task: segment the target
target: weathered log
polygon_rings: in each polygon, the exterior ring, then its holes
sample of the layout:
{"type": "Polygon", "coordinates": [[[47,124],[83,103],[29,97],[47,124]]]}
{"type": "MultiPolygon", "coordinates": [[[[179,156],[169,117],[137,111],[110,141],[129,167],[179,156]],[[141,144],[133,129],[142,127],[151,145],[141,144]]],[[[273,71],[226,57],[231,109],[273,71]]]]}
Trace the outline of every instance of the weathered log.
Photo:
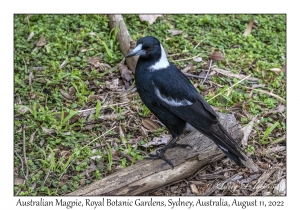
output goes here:
{"type": "MultiPolygon", "coordinates": [[[[172,169],[164,160],[144,160],[136,162],[136,164],[120,170],[110,175],[83,188],[77,190],[67,195],[141,195],[160,187],[188,177],[192,175],[210,162],[213,162],[218,160],[225,156],[223,152],[209,139],[205,136],[197,131],[193,131],[178,142],[191,145],[193,149],[173,148],[168,150],[165,154],[172,162],[176,168],[172,169]]],[[[243,135],[243,133],[237,124],[235,116],[218,113],[220,121],[223,125],[232,135],[236,139],[240,141],[243,135]]],[[[243,163],[252,170],[257,171],[256,167],[250,159],[247,159],[247,161],[243,163]]]]}
{"type": "MultiPolygon", "coordinates": [[[[124,21],[122,15],[108,15],[110,29],[117,28],[118,28],[117,40],[119,43],[119,47],[123,56],[126,56],[130,51],[134,49],[135,45],[135,43],[131,38],[124,21]]],[[[136,64],[138,59],[137,56],[132,56],[134,57],[126,58],[126,63],[129,69],[133,72],[135,71],[136,64]]]]}

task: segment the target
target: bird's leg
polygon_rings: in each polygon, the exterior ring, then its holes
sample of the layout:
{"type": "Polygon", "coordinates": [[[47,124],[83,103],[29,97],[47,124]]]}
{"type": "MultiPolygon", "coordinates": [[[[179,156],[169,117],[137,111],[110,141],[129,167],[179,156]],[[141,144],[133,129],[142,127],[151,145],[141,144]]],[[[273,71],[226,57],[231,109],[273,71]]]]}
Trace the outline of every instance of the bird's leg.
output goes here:
{"type": "Polygon", "coordinates": [[[167,149],[170,148],[178,147],[183,148],[189,147],[192,148],[192,146],[188,144],[184,144],[176,143],[177,139],[178,141],[179,136],[174,138],[164,147],[166,148],[167,146],[167,149]]]}
{"type": "Polygon", "coordinates": [[[147,155],[149,156],[145,158],[148,159],[161,159],[168,163],[168,164],[172,166],[173,170],[174,168],[174,166],[170,160],[165,157],[164,153],[165,153],[167,149],[172,148],[175,143],[178,139],[178,135],[177,137],[175,137],[162,148],[160,148],[156,150],[156,154],[155,155],[151,154],[147,155]]]}
{"type": "Polygon", "coordinates": [[[147,156],[146,159],[161,159],[168,163],[172,168],[173,170],[174,168],[174,166],[170,160],[166,158],[164,154],[166,150],[165,151],[165,147],[161,148],[160,148],[156,150],[156,154],[155,155],[151,154],[148,154],[148,158],[147,156]]]}
{"type": "Polygon", "coordinates": [[[184,148],[188,147],[188,146],[192,148],[192,146],[188,144],[179,144],[175,142],[178,140],[179,136],[177,136],[175,137],[163,147],[156,150],[156,154],[148,154],[148,158],[147,156],[146,159],[161,159],[168,163],[174,170],[174,166],[170,160],[165,157],[164,153],[165,153],[167,149],[175,147],[179,147],[184,148]]]}

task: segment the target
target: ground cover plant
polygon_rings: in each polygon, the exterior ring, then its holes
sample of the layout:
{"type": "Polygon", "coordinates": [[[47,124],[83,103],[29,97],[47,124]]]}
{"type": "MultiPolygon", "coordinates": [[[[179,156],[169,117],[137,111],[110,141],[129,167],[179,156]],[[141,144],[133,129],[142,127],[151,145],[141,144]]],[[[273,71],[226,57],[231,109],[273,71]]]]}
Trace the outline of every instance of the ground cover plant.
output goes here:
{"type": "MultiPolygon", "coordinates": [[[[15,195],[64,195],[103,177],[143,159],[156,146],[150,146],[155,138],[161,138],[168,135],[167,131],[143,104],[134,89],[134,84],[128,89],[121,77],[117,66],[123,59],[116,37],[118,29],[110,30],[107,15],[92,14],[86,15],[19,15],[14,16],[14,174],[15,180],[14,191],[15,195]]],[[[275,170],[270,183],[286,174],[286,121],[285,117],[286,93],[286,16],[282,14],[254,15],[174,15],[168,14],[160,17],[151,25],[140,20],[138,15],[123,15],[131,37],[135,40],[147,35],[155,36],[160,40],[168,54],[169,60],[189,74],[206,77],[207,70],[211,69],[205,83],[201,78],[189,77],[195,86],[204,97],[218,112],[233,113],[243,127],[251,127],[245,149],[261,169],[280,168],[275,170]],[[242,80],[235,75],[249,75],[256,80],[242,80]],[[236,76],[222,75],[217,69],[229,71],[236,76]]],[[[184,181],[158,190],[150,195],[174,195],[203,194],[213,183],[209,180],[202,184],[193,177],[188,184],[184,181]],[[198,193],[190,190],[190,183],[196,184],[198,193]]],[[[225,158],[206,167],[197,177],[217,173],[227,178],[238,172],[246,179],[248,175],[225,158]]],[[[275,185],[270,186],[259,193],[263,195],[276,194],[273,189],[275,185]]],[[[212,194],[236,194],[235,190],[215,190],[212,194]]],[[[237,194],[252,194],[251,189],[241,189],[237,194]]]]}

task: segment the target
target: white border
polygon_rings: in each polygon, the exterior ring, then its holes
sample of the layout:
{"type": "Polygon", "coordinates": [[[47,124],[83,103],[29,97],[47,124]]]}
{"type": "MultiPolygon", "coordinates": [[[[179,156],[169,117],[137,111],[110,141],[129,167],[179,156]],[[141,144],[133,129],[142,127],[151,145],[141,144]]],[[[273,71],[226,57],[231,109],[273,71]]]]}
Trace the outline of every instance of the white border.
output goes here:
{"type": "MultiPolygon", "coordinates": [[[[283,200],[285,203],[285,208],[294,206],[298,208],[299,170],[299,157],[300,151],[298,135],[299,125],[299,85],[299,53],[299,6],[293,1],[258,0],[246,1],[237,0],[227,1],[222,0],[204,1],[161,1],[156,0],[146,1],[76,1],[77,0],[70,1],[54,0],[50,1],[16,0],[15,1],[1,2],[1,25],[0,39],[1,45],[1,80],[0,84],[1,98],[1,118],[0,122],[1,136],[1,177],[0,181],[1,191],[1,199],[0,206],[4,209],[15,209],[17,201],[20,197],[13,197],[13,13],[20,13],[112,13],[203,13],[277,13],[286,13],[287,15],[287,79],[288,83],[287,126],[288,135],[287,152],[288,165],[287,174],[287,197],[226,197],[227,200],[239,199],[244,200],[258,199],[267,201],[274,200],[283,200]]],[[[178,197],[155,197],[156,200],[167,200],[171,198],[175,200],[178,197]]],[[[84,201],[87,198],[69,197],[65,199],[76,199],[84,201]]],[[[180,197],[183,199],[196,199],[188,197],[180,197]]],[[[53,200],[59,197],[46,197],[53,200]]],[[[137,199],[139,197],[129,197],[128,199],[137,199]]],[[[198,197],[204,199],[210,199],[211,197],[198,197]]],[[[100,199],[100,197],[91,197],[91,199],[100,199]]],[[[119,197],[119,199],[127,199],[126,197],[119,197]]],[[[31,199],[29,196],[22,199],[31,199]]],[[[33,209],[39,209],[42,207],[37,207],[33,209]]],[[[140,209],[140,207],[136,207],[133,209],[140,209]]],[[[234,209],[241,209],[241,207],[237,207],[234,209]]],[[[141,198],[148,199],[146,196],[141,198]]],[[[214,199],[218,197],[212,197],[214,199]]]]}

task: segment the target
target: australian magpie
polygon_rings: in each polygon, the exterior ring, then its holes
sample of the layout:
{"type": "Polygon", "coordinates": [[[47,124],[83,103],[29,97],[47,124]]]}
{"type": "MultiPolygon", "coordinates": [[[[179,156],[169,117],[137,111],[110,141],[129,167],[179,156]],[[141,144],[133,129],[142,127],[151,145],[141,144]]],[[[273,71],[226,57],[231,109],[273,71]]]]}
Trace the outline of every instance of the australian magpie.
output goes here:
{"type": "Polygon", "coordinates": [[[143,102],[149,109],[167,128],[171,134],[173,139],[162,148],[157,150],[155,155],[149,155],[149,159],[163,159],[174,168],[172,162],[163,155],[167,149],[177,146],[185,148],[190,145],[184,144],[177,144],[176,142],[188,124],[192,126],[215,142],[220,149],[232,160],[239,166],[243,165],[241,160],[246,160],[241,153],[241,149],[233,138],[220,123],[216,113],[208,103],[197,91],[186,76],[174,65],[168,61],[164,48],[156,38],[151,36],[147,36],[138,40],[136,46],[126,57],[139,55],[135,71],[135,81],[137,90],[143,102]]]}

